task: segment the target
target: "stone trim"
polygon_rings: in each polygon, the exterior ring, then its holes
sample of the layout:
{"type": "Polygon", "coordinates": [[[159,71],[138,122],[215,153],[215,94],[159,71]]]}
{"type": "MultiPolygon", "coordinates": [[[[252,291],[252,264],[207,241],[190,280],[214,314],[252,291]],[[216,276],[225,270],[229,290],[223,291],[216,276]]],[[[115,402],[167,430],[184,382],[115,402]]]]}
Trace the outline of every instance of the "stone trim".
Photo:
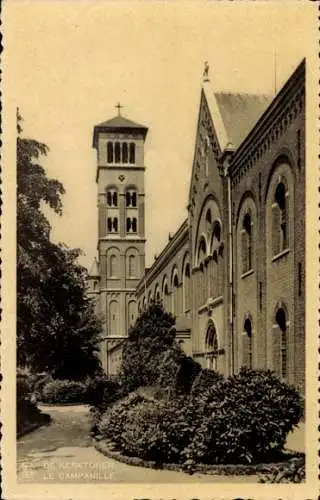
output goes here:
{"type": "Polygon", "coordinates": [[[249,269],[249,270],[242,274],[241,274],[240,278],[243,279],[253,274],[254,273],[254,269],[249,269]]]}
{"type": "Polygon", "coordinates": [[[279,259],[280,259],[286,255],[290,253],[290,248],[287,248],[285,249],[272,257],[271,261],[273,262],[279,259]]]}

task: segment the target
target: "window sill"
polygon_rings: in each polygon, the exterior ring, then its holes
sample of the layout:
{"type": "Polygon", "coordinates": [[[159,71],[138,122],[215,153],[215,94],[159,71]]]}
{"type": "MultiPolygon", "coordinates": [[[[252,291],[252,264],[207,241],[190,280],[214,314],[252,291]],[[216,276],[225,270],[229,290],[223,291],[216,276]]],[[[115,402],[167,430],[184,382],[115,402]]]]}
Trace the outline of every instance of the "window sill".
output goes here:
{"type": "Polygon", "coordinates": [[[280,259],[286,255],[291,251],[289,250],[291,249],[287,248],[284,250],[272,257],[272,262],[276,261],[276,260],[280,259]]]}
{"type": "Polygon", "coordinates": [[[241,275],[241,279],[243,279],[253,274],[255,272],[253,271],[255,270],[251,269],[247,271],[241,275]]]}

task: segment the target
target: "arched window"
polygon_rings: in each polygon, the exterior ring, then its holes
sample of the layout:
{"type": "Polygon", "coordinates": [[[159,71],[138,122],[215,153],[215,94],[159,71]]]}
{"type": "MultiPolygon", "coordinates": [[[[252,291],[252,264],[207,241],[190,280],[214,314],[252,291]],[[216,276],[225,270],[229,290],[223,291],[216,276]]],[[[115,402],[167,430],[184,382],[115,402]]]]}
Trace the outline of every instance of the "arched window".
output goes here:
{"type": "Polygon", "coordinates": [[[213,230],[212,235],[213,239],[220,243],[221,237],[221,225],[219,221],[217,220],[216,219],[213,226],[213,230]]]}
{"type": "Polygon", "coordinates": [[[199,264],[205,259],[207,255],[207,251],[205,239],[203,238],[201,238],[198,250],[198,264],[199,264]]]}
{"type": "Polygon", "coordinates": [[[245,273],[252,269],[252,220],[250,212],[247,212],[244,217],[242,227],[241,234],[242,268],[242,272],[245,273]]]}
{"type": "Polygon", "coordinates": [[[167,282],[164,286],[163,293],[163,301],[164,309],[167,311],[169,311],[169,290],[167,282]]]}
{"type": "Polygon", "coordinates": [[[111,207],[117,207],[118,205],[118,195],[117,190],[113,189],[108,189],[106,193],[107,203],[108,206],[111,207]]]}
{"type": "Polygon", "coordinates": [[[252,361],[253,357],[252,346],[252,325],[251,321],[248,317],[244,322],[243,343],[243,365],[249,367],[247,368],[252,368],[252,361]]]}
{"type": "Polygon", "coordinates": [[[134,164],[135,162],[135,143],[130,143],[129,150],[129,160],[130,164],[134,164]]]}
{"type": "Polygon", "coordinates": [[[217,370],[217,360],[218,342],[216,328],[214,324],[211,319],[211,321],[208,326],[206,334],[205,345],[205,349],[207,361],[207,368],[213,370],[217,370]]]}
{"type": "Polygon", "coordinates": [[[126,222],[126,232],[129,233],[136,233],[137,231],[137,218],[135,217],[127,217],[126,222]]]}
{"type": "Polygon", "coordinates": [[[109,327],[110,335],[118,335],[120,334],[119,321],[119,304],[118,302],[114,300],[110,302],[109,307],[109,327]]]}
{"type": "Polygon", "coordinates": [[[129,277],[136,277],[137,275],[137,269],[136,260],[136,256],[131,254],[128,258],[128,271],[129,277]]]}
{"type": "Polygon", "coordinates": [[[187,263],[184,270],[183,286],[184,306],[184,311],[185,311],[190,309],[190,265],[191,264],[187,263]]]}
{"type": "Polygon", "coordinates": [[[107,163],[113,163],[114,159],[113,150],[113,143],[109,141],[107,144],[107,163]]]}
{"type": "Polygon", "coordinates": [[[279,375],[282,379],[286,379],[288,374],[287,371],[287,345],[288,341],[287,336],[287,319],[285,310],[283,308],[279,308],[276,314],[276,322],[277,330],[276,335],[279,335],[279,340],[275,343],[279,349],[277,353],[275,353],[275,358],[277,362],[278,359],[278,363],[277,370],[279,375]]]}
{"type": "Polygon", "coordinates": [[[118,264],[119,264],[117,255],[112,254],[110,257],[109,271],[111,277],[118,277],[119,271],[119,269],[118,264]]]}
{"type": "Polygon", "coordinates": [[[127,326],[130,327],[134,325],[136,317],[136,302],[134,301],[129,301],[128,306],[128,317],[127,326]]]}
{"type": "Polygon", "coordinates": [[[211,211],[209,208],[206,213],[206,217],[205,218],[206,222],[210,225],[212,224],[212,216],[211,211]]]}
{"type": "Polygon", "coordinates": [[[274,201],[272,205],[272,225],[273,247],[273,251],[274,255],[276,255],[284,250],[288,248],[288,236],[289,232],[288,215],[288,206],[287,208],[288,200],[288,191],[284,179],[278,183],[276,188],[274,197],[274,201]]]}
{"type": "Polygon", "coordinates": [[[178,294],[179,282],[177,274],[175,274],[173,279],[172,286],[172,313],[177,314],[178,312],[178,294]]]}
{"type": "Polygon", "coordinates": [[[218,260],[218,256],[220,252],[221,231],[221,225],[219,221],[215,220],[213,224],[212,234],[212,238],[211,249],[213,258],[216,263],[218,260]]]}
{"type": "Polygon", "coordinates": [[[115,163],[120,163],[121,159],[121,147],[120,142],[116,142],[115,145],[115,163]]]}
{"type": "Polygon", "coordinates": [[[123,144],[122,142],[122,162],[124,163],[128,163],[128,145],[125,141],[123,144]]]}
{"type": "Polygon", "coordinates": [[[131,190],[126,192],[126,207],[136,207],[137,205],[137,194],[135,190],[131,190]]]}
{"type": "Polygon", "coordinates": [[[111,233],[117,233],[118,231],[118,218],[116,217],[108,217],[107,222],[108,232],[111,233]]]}

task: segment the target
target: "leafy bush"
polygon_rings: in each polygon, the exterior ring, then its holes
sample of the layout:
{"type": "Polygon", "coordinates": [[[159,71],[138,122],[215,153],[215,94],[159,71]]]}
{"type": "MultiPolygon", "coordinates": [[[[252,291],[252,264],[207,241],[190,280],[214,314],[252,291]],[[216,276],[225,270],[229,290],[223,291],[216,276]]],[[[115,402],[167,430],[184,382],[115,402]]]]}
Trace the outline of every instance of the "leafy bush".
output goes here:
{"type": "Polygon", "coordinates": [[[225,378],[214,374],[206,373],[195,382],[192,395],[157,400],[153,398],[148,399],[138,394],[134,394],[115,404],[103,414],[98,427],[101,434],[114,442],[123,453],[158,462],[174,462],[183,463],[186,468],[191,468],[196,463],[246,464],[279,459],[288,433],[299,422],[301,415],[300,397],[295,389],[281,382],[272,372],[254,371],[243,368],[237,376],[225,378]],[[202,392],[198,390],[201,384],[209,386],[202,392]]]}
{"type": "Polygon", "coordinates": [[[191,394],[195,396],[203,393],[210,389],[217,381],[221,381],[224,377],[219,373],[209,369],[202,369],[197,375],[194,380],[192,386],[191,390],[191,394]]]}
{"type": "Polygon", "coordinates": [[[163,354],[162,360],[160,362],[161,369],[158,381],[161,387],[167,388],[169,394],[173,396],[181,394],[189,394],[194,380],[201,370],[200,365],[190,357],[188,357],[177,343],[175,341],[163,354]]]}
{"type": "Polygon", "coordinates": [[[243,368],[237,376],[218,380],[203,394],[194,398],[194,403],[202,408],[202,416],[191,444],[187,452],[189,458],[197,462],[216,463],[245,463],[258,462],[278,457],[283,449],[287,435],[298,423],[302,414],[300,397],[296,389],[281,382],[271,371],[256,371],[243,368]]]}
{"type": "Polygon", "coordinates": [[[180,462],[184,460],[183,453],[184,448],[188,445],[194,432],[197,420],[195,416],[196,409],[193,405],[189,405],[187,400],[182,397],[169,400],[148,400],[138,395],[134,394],[119,404],[115,404],[112,408],[104,414],[99,427],[100,433],[114,442],[121,451],[128,455],[136,456],[159,463],[168,462],[180,462]]]}
{"type": "Polygon", "coordinates": [[[41,399],[44,403],[55,404],[62,404],[83,403],[87,403],[87,387],[84,382],[65,380],[54,380],[50,381],[43,387],[41,395],[41,399]]]}
{"type": "Polygon", "coordinates": [[[93,378],[91,378],[86,380],[86,399],[89,404],[98,408],[99,409],[107,408],[108,405],[114,401],[120,396],[121,392],[121,386],[117,380],[109,378],[105,375],[93,378]]]}
{"type": "Polygon", "coordinates": [[[289,465],[277,468],[277,469],[260,477],[259,482],[262,483],[300,483],[305,481],[305,464],[301,465],[302,464],[298,462],[294,462],[289,465]]]}
{"type": "Polygon", "coordinates": [[[16,385],[17,391],[17,395],[16,399],[17,403],[16,409],[17,413],[17,431],[18,435],[24,432],[29,429],[32,425],[36,424],[40,424],[48,422],[50,418],[48,415],[42,414],[35,404],[32,400],[31,387],[27,377],[22,377],[18,375],[16,385]]]}
{"type": "Polygon", "coordinates": [[[112,440],[116,444],[121,444],[121,436],[124,431],[127,421],[127,416],[129,409],[134,407],[145,399],[140,395],[132,392],[129,396],[120,401],[115,403],[105,412],[100,415],[100,420],[98,424],[98,432],[104,437],[112,440]]]}

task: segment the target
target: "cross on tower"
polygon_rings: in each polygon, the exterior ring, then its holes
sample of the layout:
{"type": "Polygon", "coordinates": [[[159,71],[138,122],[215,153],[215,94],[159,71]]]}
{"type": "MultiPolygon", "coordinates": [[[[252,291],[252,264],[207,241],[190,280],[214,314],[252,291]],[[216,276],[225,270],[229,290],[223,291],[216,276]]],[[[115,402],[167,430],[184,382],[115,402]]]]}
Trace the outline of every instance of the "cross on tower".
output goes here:
{"type": "Polygon", "coordinates": [[[118,110],[118,116],[122,115],[121,114],[120,110],[122,110],[120,109],[124,107],[119,103],[115,106],[118,110]]]}

